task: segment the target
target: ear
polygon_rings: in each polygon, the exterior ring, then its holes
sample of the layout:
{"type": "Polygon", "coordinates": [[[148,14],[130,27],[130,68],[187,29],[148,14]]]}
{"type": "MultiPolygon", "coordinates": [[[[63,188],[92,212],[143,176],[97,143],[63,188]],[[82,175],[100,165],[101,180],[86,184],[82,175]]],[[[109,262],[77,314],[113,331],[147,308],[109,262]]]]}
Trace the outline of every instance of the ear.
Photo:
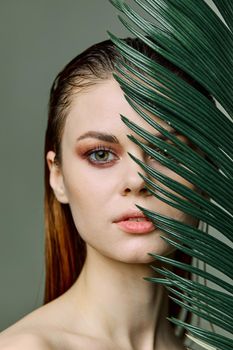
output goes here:
{"type": "Polygon", "coordinates": [[[46,158],[47,162],[50,172],[50,176],[49,180],[55,196],[57,200],[61,203],[66,204],[68,203],[68,200],[64,183],[63,174],[62,174],[60,166],[55,162],[55,152],[51,151],[50,150],[47,154],[46,158]]]}

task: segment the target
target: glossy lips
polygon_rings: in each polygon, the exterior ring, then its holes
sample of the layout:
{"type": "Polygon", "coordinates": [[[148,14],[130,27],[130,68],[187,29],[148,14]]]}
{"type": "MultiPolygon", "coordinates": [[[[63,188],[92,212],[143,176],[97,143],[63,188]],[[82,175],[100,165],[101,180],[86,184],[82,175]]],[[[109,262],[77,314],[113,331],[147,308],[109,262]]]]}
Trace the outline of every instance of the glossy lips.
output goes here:
{"type": "Polygon", "coordinates": [[[128,233],[141,234],[152,232],[155,228],[154,224],[141,212],[139,211],[128,211],[122,215],[117,218],[114,222],[115,223],[124,231],[128,233]]]}

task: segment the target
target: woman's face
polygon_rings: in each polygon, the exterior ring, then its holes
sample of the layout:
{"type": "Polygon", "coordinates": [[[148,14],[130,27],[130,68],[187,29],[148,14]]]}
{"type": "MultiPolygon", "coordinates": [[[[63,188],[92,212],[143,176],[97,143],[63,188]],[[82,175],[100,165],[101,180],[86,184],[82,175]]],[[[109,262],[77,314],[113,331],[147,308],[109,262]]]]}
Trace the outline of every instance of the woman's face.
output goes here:
{"type": "MultiPolygon", "coordinates": [[[[127,134],[131,134],[139,138],[121,121],[120,114],[127,116],[130,120],[152,133],[159,135],[159,133],[146,123],[128,104],[118,84],[113,78],[94,85],[82,92],[77,93],[74,97],[72,105],[66,120],[62,140],[62,164],[59,168],[53,161],[54,157],[53,151],[49,152],[47,157],[50,165],[50,182],[59,201],[63,203],[69,203],[76,227],[81,236],[87,244],[87,248],[91,247],[99,253],[116,260],[129,263],[147,263],[153,260],[147,253],[152,252],[162,255],[167,255],[173,250],[159,237],[163,233],[155,227],[151,228],[150,223],[146,222],[141,217],[142,222],[135,222],[136,219],[124,219],[129,222],[121,224],[116,223],[120,216],[139,209],[134,206],[137,204],[145,208],[190,224],[197,224],[192,218],[178,210],[167,205],[144,190],[145,184],[137,172],[144,172],[129,156],[128,152],[153,167],[176,180],[192,188],[192,185],[170,170],[161,165],[143,153],[141,149],[127,138],[127,134]]],[[[154,117],[160,124],[168,130],[172,130],[170,126],[154,117]]],[[[183,136],[178,137],[187,143],[183,136]]]]}

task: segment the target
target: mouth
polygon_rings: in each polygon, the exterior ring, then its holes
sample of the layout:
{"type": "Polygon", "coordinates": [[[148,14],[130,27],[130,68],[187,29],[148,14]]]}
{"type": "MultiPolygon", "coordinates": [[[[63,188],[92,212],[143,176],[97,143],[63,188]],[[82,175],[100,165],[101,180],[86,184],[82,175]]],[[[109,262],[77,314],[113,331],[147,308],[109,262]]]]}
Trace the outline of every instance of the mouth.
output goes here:
{"type": "Polygon", "coordinates": [[[155,227],[152,222],[144,220],[135,221],[137,220],[124,220],[126,221],[121,221],[116,223],[118,227],[124,231],[124,232],[138,234],[144,234],[149,233],[155,230],[155,227]]]}
{"type": "Polygon", "coordinates": [[[138,212],[134,212],[123,214],[117,221],[113,222],[122,230],[127,233],[140,234],[144,234],[149,233],[155,230],[155,227],[153,223],[146,217],[142,213],[137,211],[138,212]]]}
{"type": "Polygon", "coordinates": [[[146,218],[142,217],[137,217],[135,218],[129,218],[126,220],[122,220],[125,221],[134,221],[138,222],[145,221],[150,221],[146,218]]]}

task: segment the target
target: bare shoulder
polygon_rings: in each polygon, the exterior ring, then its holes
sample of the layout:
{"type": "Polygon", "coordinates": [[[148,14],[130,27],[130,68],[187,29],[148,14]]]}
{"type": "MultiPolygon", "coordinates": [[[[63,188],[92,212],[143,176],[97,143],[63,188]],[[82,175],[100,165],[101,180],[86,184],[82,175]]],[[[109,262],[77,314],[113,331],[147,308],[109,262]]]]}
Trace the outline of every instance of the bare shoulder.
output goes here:
{"type": "Polygon", "coordinates": [[[51,307],[47,306],[42,306],[27,315],[0,333],[0,350],[25,350],[29,349],[40,350],[56,350],[53,346],[52,337],[53,331],[52,331],[55,326],[53,319],[53,314],[50,310],[51,307]]]}
{"type": "Polygon", "coordinates": [[[62,298],[57,299],[40,307],[19,320],[17,322],[0,333],[0,350],[64,350],[62,349],[77,350],[82,349],[83,339],[82,335],[76,334],[74,337],[70,331],[70,315],[69,308],[62,298]]]}
{"type": "Polygon", "coordinates": [[[72,305],[69,305],[60,298],[38,308],[2,332],[0,334],[0,350],[62,350],[66,349],[73,350],[84,350],[88,349],[113,350],[113,347],[103,343],[103,340],[95,338],[91,335],[88,335],[84,327],[80,324],[80,328],[78,327],[73,328],[73,309],[72,305]]]}
{"type": "Polygon", "coordinates": [[[0,350],[32,350],[30,349],[37,350],[53,350],[46,340],[39,336],[35,334],[31,333],[20,333],[18,334],[0,335],[0,350]]]}

